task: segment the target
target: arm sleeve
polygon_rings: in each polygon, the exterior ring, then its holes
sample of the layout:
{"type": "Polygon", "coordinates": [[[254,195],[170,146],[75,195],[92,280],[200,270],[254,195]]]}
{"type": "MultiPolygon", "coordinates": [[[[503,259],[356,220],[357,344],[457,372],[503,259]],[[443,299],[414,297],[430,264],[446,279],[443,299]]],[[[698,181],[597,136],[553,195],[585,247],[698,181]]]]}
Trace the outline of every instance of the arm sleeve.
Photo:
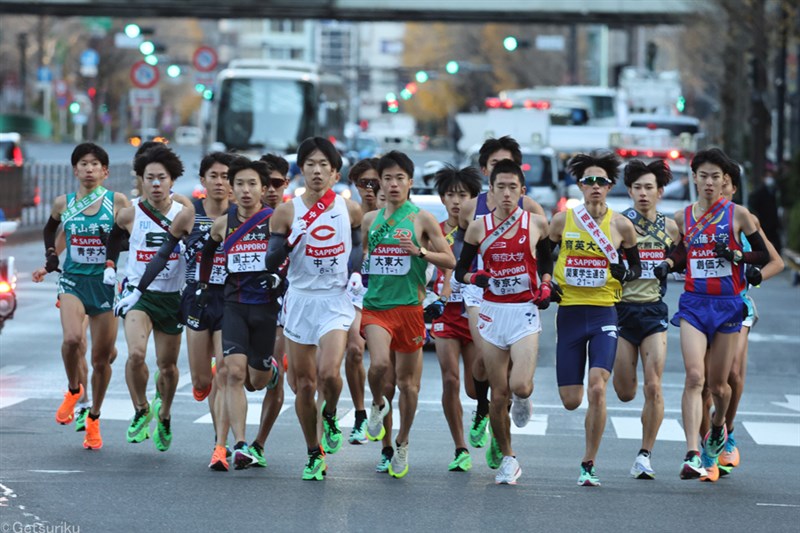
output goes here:
{"type": "Polygon", "coordinates": [[[766,244],[758,231],[746,236],[751,246],[752,251],[743,253],[743,262],[761,267],[767,264],[770,258],[766,244]]]}
{"type": "Polygon", "coordinates": [[[269,238],[266,261],[266,272],[276,273],[285,260],[288,256],[289,252],[287,241],[287,235],[282,233],[271,233],[269,238]]]}
{"type": "Polygon", "coordinates": [[[464,277],[469,270],[478,252],[478,245],[464,242],[463,247],[456,266],[455,273],[457,281],[463,282],[464,277]]]}
{"type": "Polygon", "coordinates": [[[205,240],[204,245],[201,251],[201,258],[198,283],[208,283],[210,279],[213,267],[213,262],[216,251],[219,246],[220,242],[215,240],[209,235],[207,239],[205,240]]]}
{"type": "Polygon", "coordinates": [[[51,249],[55,250],[55,243],[57,231],[60,224],[60,222],[51,216],[48,220],[43,230],[43,235],[46,251],[51,249]]]}
{"type": "Polygon", "coordinates": [[[548,274],[552,276],[553,272],[553,259],[551,246],[552,242],[549,238],[541,239],[536,245],[537,261],[537,271],[541,279],[544,274],[548,274]]]}
{"type": "Polygon", "coordinates": [[[123,242],[128,240],[126,237],[127,231],[116,224],[114,224],[108,239],[106,247],[106,259],[112,261],[116,264],[117,263],[123,242]]]}
{"type": "Polygon", "coordinates": [[[361,227],[351,227],[351,238],[352,246],[348,263],[348,269],[349,273],[360,272],[363,259],[363,254],[361,230],[361,227]]]}
{"type": "Polygon", "coordinates": [[[684,241],[682,235],[678,244],[671,253],[668,258],[672,260],[674,266],[671,268],[671,272],[682,272],[686,268],[687,252],[684,241]]]}
{"type": "Polygon", "coordinates": [[[642,271],[641,262],[638,247],[637,245],[627,248],[623,248],[629,266],[628,270],[632,273],[632,277],[626,281],[632,281],[640,278],[642,271]]]}
{"type": "Polygon", "coordinates": [[[464,236],[467,231],[459,226],[456,230],[454,236],[454,241],[452,250],[455,257],[459,257],[463,249],[464,243],[464,236]]]}
{"type": "Polygon", "coordinates": [[[149,262],[137,287],[143,294],[152,282],[161,271],[166,267],[168,259],[178,243],[180,239],[167,231],[168,238],[160,247],[157,253],[149,262]]]}

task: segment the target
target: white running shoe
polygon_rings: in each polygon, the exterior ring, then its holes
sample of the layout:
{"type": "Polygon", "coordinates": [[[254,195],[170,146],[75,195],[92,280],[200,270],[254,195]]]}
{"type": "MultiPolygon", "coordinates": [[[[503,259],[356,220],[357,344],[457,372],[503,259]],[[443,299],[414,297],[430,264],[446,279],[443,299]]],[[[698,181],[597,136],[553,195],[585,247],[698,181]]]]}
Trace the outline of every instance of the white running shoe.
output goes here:
{"type": "Polygon", "coordinates": [[[512,456],[504,456],[502,460],[501,465],[495,479],[496,484],[502,484],[517,485],[517,479],[521,476],[522,470],[516,458],[512,456]]]}
{"type": "Polygon", "coordinates": [[[522,428],[526,426],[530,420],[532,414],[533,408],[532,400],[529,398],[521,398],[515,394],[512,394],[512,399],[511,416],[514,423],[518,428],[522,428]]]}
{"type": "Polygon", "coordinates": [[[655,473],[651,466],[650,457],[643,454],[638,454],[630,471],[630,472],[633,477],[637,479],[643,479],[650,480],[655,479],[655,473]]]}
{"type": "Polygon", "coordinates": [[[407,474],[409,469],[408,462],[408,443],[403,444],[397,444],[395,452],[389,465],[388,472],[392,477],[401,478],[407,474]]]}
{"type": "Polygon", "coordinates": [[[383,420],[391,408],[391,404],[384,395],[382,399],[384,405],[382,409],[373,402],[368,419],[366,434],[369,440],[376,441],[381,440],[385,434],[385,429],[383,425],[383,420]]]}

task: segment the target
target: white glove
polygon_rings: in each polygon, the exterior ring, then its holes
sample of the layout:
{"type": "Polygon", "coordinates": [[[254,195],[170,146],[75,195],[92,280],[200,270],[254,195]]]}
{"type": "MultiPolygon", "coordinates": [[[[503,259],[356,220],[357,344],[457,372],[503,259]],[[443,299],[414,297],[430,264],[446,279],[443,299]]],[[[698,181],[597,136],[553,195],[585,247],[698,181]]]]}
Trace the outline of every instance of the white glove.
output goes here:
{"type": "Polygon", "coordinates": [[[361,274],[357,272],[353,272],[350,277],[348,282],[347,289],[348,293],[354,297],[358,297],[362,295],[365,291],[365,287],[363,285],[362,278],[361,274]]]}
{"type": "Polygon", "coordinates": [[[118,301],[114,308],[114,312],[115,316],[125,315],[130,309],[134,307],[141,297],[142,293],[138,288],[134,288],[131,293],[126,296],[118,301]]]}
{"type": "Polygon", "coordinates": [[[277,274],[271,273],[263,273],[258,279],[261,285],[262,289],[267,290],[274,289],[278,287],[281,283],[281,278],[277,274]]]}
{"type": "Polygon", "coordinates": [[[287,238],[287,242],[290,247],[295,247],[306,232],[307,226],[305,219],[299,218],[293,223],[291,227],[290,232],[287,238]]]}
{"type": "Polygon", "coordinates": [[[103,278],[103,283],[107,285],[114,286],[116,285],[117,279],[116,270],[112,267],[106,267],[104,271],[103,278]]]}

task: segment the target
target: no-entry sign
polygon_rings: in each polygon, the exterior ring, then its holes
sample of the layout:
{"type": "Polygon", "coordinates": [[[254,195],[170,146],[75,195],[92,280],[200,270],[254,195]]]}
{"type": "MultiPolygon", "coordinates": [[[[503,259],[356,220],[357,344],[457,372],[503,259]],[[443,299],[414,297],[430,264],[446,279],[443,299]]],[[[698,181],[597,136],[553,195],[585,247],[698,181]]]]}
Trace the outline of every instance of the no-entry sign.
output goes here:
{"type": "Polygon", "coordinates": [[[159,80],[160,75],[157,67],[148,64],[143,60],[135,63],[132,67],[130,73],[130,79],[135,87],[143,89],[148,89],[154,87],[159,80]]]}
{"type": "Polygon", "coordinates": [[[213,48],[206,46],[201,46],[193,53],[193,66],[200,72],[209,72],[215,69],[218,63],[218,57],[216,52],[213,48]]]}

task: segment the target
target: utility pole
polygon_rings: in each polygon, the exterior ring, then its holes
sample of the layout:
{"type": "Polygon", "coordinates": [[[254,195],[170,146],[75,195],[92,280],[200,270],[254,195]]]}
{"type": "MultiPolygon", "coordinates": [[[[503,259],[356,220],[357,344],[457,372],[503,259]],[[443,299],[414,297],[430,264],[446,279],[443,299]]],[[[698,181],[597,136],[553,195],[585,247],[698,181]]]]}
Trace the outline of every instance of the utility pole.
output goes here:
{"type": "MultiPolygon", "coordinates": [[[[765,60],[767,56],[767,41],[765,23],[765,0],[755,0],[752,8],[754,24],[753,28],[754,38],[752,65],[752,73],[751,112],[750,123],[752,135],[751,146],[751,180],[761,180],[765,172],[766,158],[767,137],[769,130],[769,116],[765,101],[767,86],[767,77],[765,60]]],[[[757,185],[760,181],[753,181],[753,186],[757,185]]]]}
{"type": "Polygon", "coordinates": [[[779,49],[776,60],[777,62],[775,71],[776,105],[777,112],[776,153],[775,161],[777,178],[780,179],[783,177],[783,161],[785,138],[785,108],[786,86],[787,40],[787,26],[789,22],[788,10],[785,2],[781,2],[779,49]]]}
{"type": "Polygon", "coordinates": [[[19,49],[20,59],[19,72],[21,92],[22,110],[23,112],[27,112],[27,80],[26,59],[28,42],[27,39],[27,33],[19,33],[17,42],[19,49]]]}

